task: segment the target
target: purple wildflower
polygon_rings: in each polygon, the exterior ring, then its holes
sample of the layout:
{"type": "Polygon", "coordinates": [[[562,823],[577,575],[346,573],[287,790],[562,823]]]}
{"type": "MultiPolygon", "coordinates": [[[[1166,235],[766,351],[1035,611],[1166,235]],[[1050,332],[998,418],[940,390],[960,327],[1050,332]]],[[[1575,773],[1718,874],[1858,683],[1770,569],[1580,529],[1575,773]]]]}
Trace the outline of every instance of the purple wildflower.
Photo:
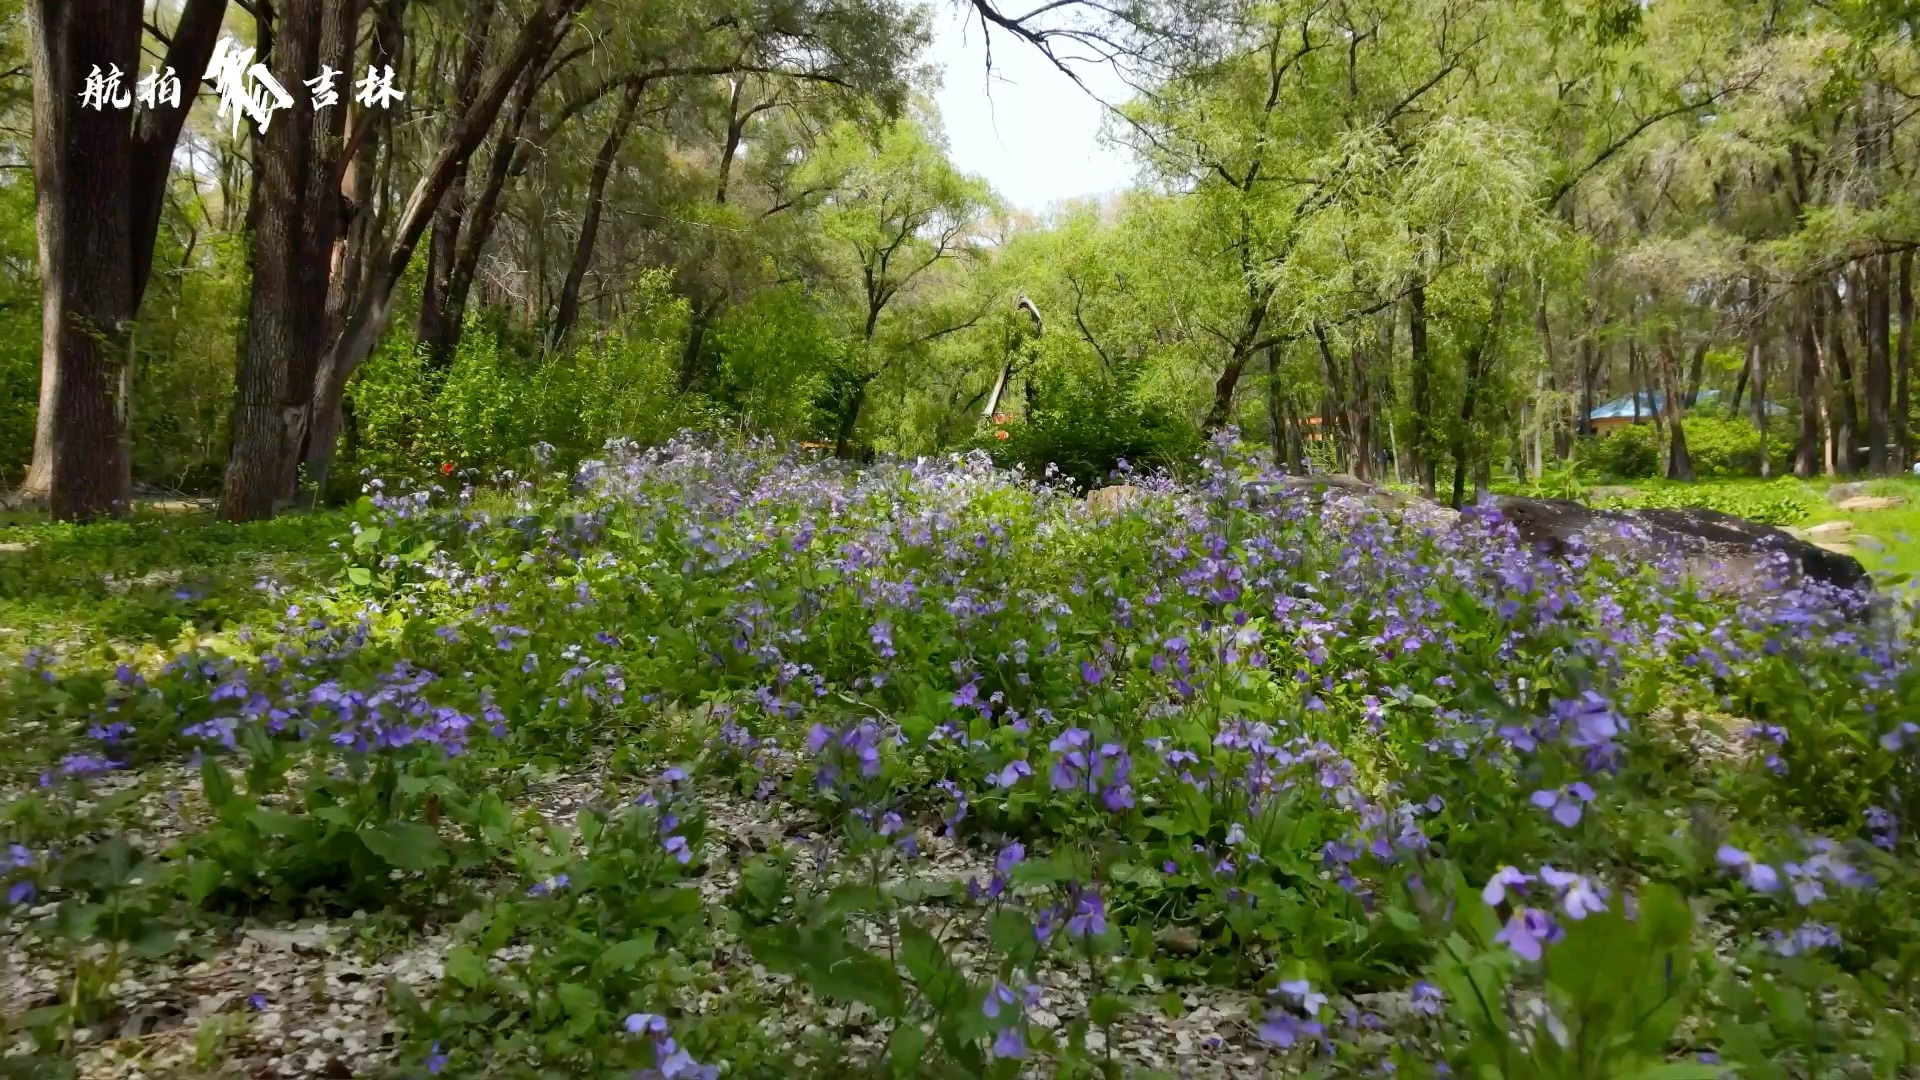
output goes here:
{"type": "Polygon", "coordinates": [[[1529,799],[1535,807],[1549,810],[1553,818],[1564,827],[1571,827],[1578,824],[1583,815],[1583,804],[1594,800],[1594,790],[1584,782],[1575,782],[1562,789],[1546,789],[1535,791],[1529,799]]]}
{"type": "Polygon", "coordinates": [[[1550,914],[1531,907],[1521,907],[1512,914],[1504,928],[1496,935],[1495,940],[1506,944],[1525,960],[1536,961],[1540,959],[1544,944],[1558,941],[1564,933],[1550,914]]]}
{"type": "Polygon", "coordinates": [[[1490,906],[1497,906],[1505,900],[1509,889],[1519,892],[1536,879],[1532,876],[1524,873],[1514,866],[1504,866],[1495,873],[1484,888],[1482,894],[1484,901],[1490,906]]]}

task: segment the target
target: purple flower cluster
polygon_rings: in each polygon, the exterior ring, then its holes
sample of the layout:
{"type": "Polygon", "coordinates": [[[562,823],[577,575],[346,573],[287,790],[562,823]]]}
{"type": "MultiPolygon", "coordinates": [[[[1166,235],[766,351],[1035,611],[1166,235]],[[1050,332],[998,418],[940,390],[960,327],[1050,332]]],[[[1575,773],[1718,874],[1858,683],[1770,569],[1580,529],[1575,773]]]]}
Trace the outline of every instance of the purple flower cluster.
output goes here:
{"type": "Polygon", "coordinates": [[[1524,903],[1527,894],[1536,882],[1550,890],[1565,916],[1576,921],[1607,910],[1608,891],[1605,887],[1582,875],[1561,871],[1549,865],[1542,865],[1537,875],[1528,874],[1512,866],[1505,866],[1495,873],[1482,890],[1482,899],[1490,907],[1509,906],[1508,922],[1495,937],[1525,959],[1532,961],[1540,959],[1545,945],[1559,941],[1565,934],[1552,913],[1524,903]]]}
{"type": "Polygon", "coordinates": [[[1050,743],[1049,748],[1056,756],[1049,777],[1054,790],[1078,790],[1097,795],[1107,810],[1117,812],[1134,807],[1134,797],[1129,781],[1132,769],[1131,757],[1123,744],[1111,742],[1101,744],[1097,750],[1092,749],[1092,733],[1082,728],[1069,728],[1050,743]]]}
{"type": "Polygon", "coordinates": [[[719,1074],[717,1066],[698,1064],[668,1033],[668,1025],[665,1017],[649,1013],[634,1013],[626,1017],[623,1026],[628,1034],[648,1037],[652,1044],[653,1066],[635,1073],[635,1080],[716,1080],[719,1074]]]}

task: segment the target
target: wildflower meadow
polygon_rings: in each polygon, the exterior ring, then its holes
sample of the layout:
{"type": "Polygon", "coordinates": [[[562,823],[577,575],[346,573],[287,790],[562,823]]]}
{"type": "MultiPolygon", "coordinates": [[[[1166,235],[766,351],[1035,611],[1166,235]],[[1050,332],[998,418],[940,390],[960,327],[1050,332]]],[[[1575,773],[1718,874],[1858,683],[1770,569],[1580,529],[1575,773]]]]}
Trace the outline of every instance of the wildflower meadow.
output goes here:
{"type": "Polygon", "coordinates": [[[36,649],[6,682],[5,890],[6,1075],[310,1075],[549,1077],[1467,1076],[1489,1078],[1898,1077],[1920,1068],[1915,830],[1920,824],[1920,679],[1912,592],[1839,590],[1788,575],[1734,595],[1694,581],[1683,562],[1532,552],[1494,510],[1469,509],[1451,526],[1412,521],[1292,483],[1218,439],[1190,479],[1135,475],[1125,504],[1092,508],[1065,488],[962,455],[867,467],[686,438],[646,450],[618,442],[575,470],[387,486],[373,479],[318,583],[259,582],[274,617],[147,648],[36,649]],[[192,988],[214,972],[229,995],[209,1010],[192,988]],[[358,1028],[328,1018],[332,1001],[356,1002],[358,1028]]]}

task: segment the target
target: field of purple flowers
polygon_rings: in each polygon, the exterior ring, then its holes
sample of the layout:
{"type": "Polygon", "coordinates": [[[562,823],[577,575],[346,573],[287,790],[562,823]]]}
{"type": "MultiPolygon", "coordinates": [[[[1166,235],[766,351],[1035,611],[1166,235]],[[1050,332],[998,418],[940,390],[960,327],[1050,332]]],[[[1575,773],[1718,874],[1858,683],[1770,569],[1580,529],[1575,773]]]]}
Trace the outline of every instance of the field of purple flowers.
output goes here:
{"type": "Polygon", "coordinates": [[[755,1076],[1467,1075],[1486,1078],[1895,1077],[1920,1069],[1919,688],[1913,594],[1876,600],[1783,580],[1737,597],[1712,594],[1673,564],[1533,555],[1488,511],[1442,527],[1291,488],[1223,448],[1192,483],[1136,478],[1141,497],[1110,512],[974,460],[849,469],[827,462],[680,442],[650,451],[618,447],[572,474],[404,492],[370,483],[330,587],[273,592],[277,621],[184,638],[176,647],[31,654],[4,690],[6,835],[7,1074],[171,1075],[147,1049],[165,1025],[128,1023],[141,982],[233,963],[232,943],[332,919],[358,925],[363,948],[429,959],[376,988],[383,1036],[333,1058],[263,1051],[284,996],[244,983],[229,1010],[167,1020],[187,1044],[181,1071],[240,1075],[755,1076]]]}

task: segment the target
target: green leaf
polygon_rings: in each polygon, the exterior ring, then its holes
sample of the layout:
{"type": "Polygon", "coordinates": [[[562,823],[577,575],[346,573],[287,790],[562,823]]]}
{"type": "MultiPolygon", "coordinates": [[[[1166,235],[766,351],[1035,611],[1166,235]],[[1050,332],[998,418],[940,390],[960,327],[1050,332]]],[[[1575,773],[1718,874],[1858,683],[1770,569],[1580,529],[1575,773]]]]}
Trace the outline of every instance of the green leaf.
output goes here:
{"type": "Polygon", "coordinates": [[[658,929],[649,926],[635,937],[615,944],[599,956],[594,965],[595,969],[603,973],[612,972],[624,972],[655,951],[658,937],[658,929]]]}
{"type": "Polygon", "coordinates": [[[369,527],[364,529],[355,537],[352,547],[358,551],[364,551],[376,545],[382,536],[382,529],[378,527],[369,527]]]}
{"type": "Polygon", "coordinates": [[[231,801],[234,796],[233,788],[225,770],[214,758],[208,757],[202,761],[201,772],[203,792],[208,804],[217,810],[231,801]]]}
{"type": "Polygon", "coordinates": [[[355,566],[348,569],[348,578],[354,584],[360,586],[369,586],[373,577],[367,568],[355,566]]]}
{"type": "Polygon", "coordinates": [[[1635,1080],[1717,1080],[1728,1073],[1726,1066],[1695,1063],[1671,1063],[1652,1067],[1633,1074],[1635,1080]]]}
{"type": "Polygon", "coordinates": [[[257,831],[266,836],[274,837],[294,835],[301,828],[301,821],[293,815],[281,811],[258,806],[247,814],[247,819],[257,831]]]}
{"type": "Polygon", "coordinates": [[[443,962],[446,977],[469,988],[477,988],[486,981],[488,973],[485,961],[481,954],[471,948],[457,947],[448,952],[443,962]]]}
{"type": "Polygon", "coordinates": [[[374,854],[392,866],[403,870],[420,871],[431,869],[442,864],[446,858],[443,841],[434,830],[422,824],[409,822],[393,822],[382,828],[362,828],[358,834],[364,845],[374,854]]]}
{"type": "Polygon", "coordinates": [[[1129,1011],[1131,1006],[1127,1000],[1108,994],[1102,994],[1093,998],[1089,1004],[1088,1016],[1093,1024],[1101,1026],[1109,1025],[1129,1011]]]}
{"type": "Polygon", "coordinates": [[[570,1016],[585,1013],[597,1012],[600,1008],[600,997],[597,992],[586,986],[575,983],[561,983],[557,989],[557,996],[562,1006],[570,1016]]]}
{"type": "Polygon", "coordinates": [[[989,922],[989,937],[996,949],[1006,954],[1015,954],[1034,945],[1034,924],[1028,916],[1010,908],[1003,908],[992,915],[989,922]]]}
{"type": "Polygon", "coordinates": [[[557,996],[568,1017],[566,1030],[569,1034],[578,1036],[591,1029],[601,1014],[601,998],[597,992],[588,987],[573,983],[561,983],[557,989],[557,996]]]}
{"type": "Polygon", "coordinates": [[[889,1040],[888,1053],[892,1073],[897,1079],[918,1076],[921,1062],[929,1041],[928,1035],[914,1022],[902,1022],[896,1025],[889,1040]]]}
{"type": "Polygon", "coordinates": [[[900,928],[902,962],[927,1000],[942,1012],[948,1011],[966,995],[967,985],[965,979],[933,934],[914,923],[903,919],[900,928]]]}

